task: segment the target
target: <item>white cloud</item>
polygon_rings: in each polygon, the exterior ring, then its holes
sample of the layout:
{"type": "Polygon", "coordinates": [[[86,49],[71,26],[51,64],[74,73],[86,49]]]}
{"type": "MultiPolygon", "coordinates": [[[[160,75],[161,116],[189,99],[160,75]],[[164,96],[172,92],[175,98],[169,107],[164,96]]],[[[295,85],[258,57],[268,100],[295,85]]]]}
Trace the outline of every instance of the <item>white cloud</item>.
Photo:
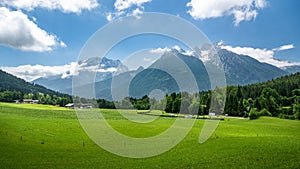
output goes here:
{"type": "Polygon", "coordinates": [[[20,11],[12,11],[4,7],[0,7],[0,45],[7,46],[18,49],[26,51],[38,51],[36,52],[50,51],[57,47],[66,47],[66,44],[58,39],[55,35],[47,33],[47,32],[36,25],[33,21],[29,19],[27,15],[20,11]]]}
{"type": "MultiPolygon", "coordinates": [[[[106,18],[108,22],[109,20],[109,22],[114,20],[123,16],[125,16],[125,12],[123,11],[119,11],[115,12],[111,12],[107,13],[106,18]]],[[[130,14],[127,14],[128,17],[130,14]]]]}
{"type": "Polygon", "coordinates": [[[138,8],[136,8],[132,13],[131,15],[137,17],[135,18],[140,19],[140,15],[144,12],[138,8]]]}
{"type": "Polygon", "coordinates": [[[177,45],[173,46],[172,49],[174,49],[178,51],[179,51],[183,50],[177,45]]]}
{"type": "Polygon", "coordinates": [[[81,13],[83,9],[90,10],[94,8],[95,8],[99,5],[97,1],[98,0],[0,0],[0,4],[19,9],[22,9],[30,11],[36,8],[44,8],[50,10],[60,10],[66,13],[81,13]]]}
{"type": "Polygon", "coordinates": [[[172,47],[163,47],[165,48],[160,47],[151,49],[145,49],[135,52],[127,57],[123,60],[122,61],[123,64],[129,68],[129,70],[135,70],[137,69],[141,66],[145,68],[147,68],[161,57],[165,52],[169,52],[173,49],[175,49],[182,53],[183,54],[190,56],[193,56],[193,51],[186,51],[182,50],[179,46],[176,45],[172,47]]]}
{"type": "Polygon", "coordinates": [[[169,52],[173,49],[174,49],[182,53],[183,55],[194,56],[194,52],[193,50],[189,50],[185,51],[180,47],[177,45],[175,45],[171,48],[167,47],[161,48],[161,47],[153,49],[152,48],[149,52],[153,54],[164,54],[165,52],[169,52]]]}
{"type": "Polygon", "coordinates": [[[194,51],[190,50],[182,52],[183,55],[191,56],[195,56],[195,55],[194,51]]]}
{"type": "Polygon", "coordinates": [[[135,6],[142,7],[143,4],[149,2],[153,1],[151,0],[116,0],[114,4],[115,9],[119,11],[123,11],[135,5],[135,6]]]}
{"type": "Polygon", "coordinates": [[[191,1],[187,3],[187,7],[191,7],[192,8],[188,10],[188,13],[195,19],[202,19],[215,18],[225,16],[233,15],[234,17],[234,24],[237,26],[240,22],[255,19],[258,14],[257,10],[263,8],[267,6],[267,4],[266,0],[191,0],[191,1]]]}
{"type": "Polygon", "coordinates": [[[247,47],[233,47],[228,45],[220,44],[222,45],[218,45],[223,49],[225,49],[233,52],[239,54],[243,55],[247,55],[261,62],[267,63],[281,68],[287,66],[300,65],[300,63],[284,61],[278,60],[274,58],[274,55],[276,51],[291,49],[292,49],[290,45],[285,45],[278,48],[272,49],[266,49],[247,47]]]}
{"type": "Polygon", "coordinates": [[[153,49],[152,49],[148,52],[155,54],[164,54],[165,52],[169,52],[173,49],[180,51],[182,50],[179,46],[175,45],[171,48],[167,47],[161,48],[161,47],[153,49]]]}
{"type": "Polygon", "coordinates": [[[200,58],[202,62],[207,62],[211,60],[211,58],[209,54],[210,54],[210,51],[208,50],[202,50],[201,53],[200,58]]]}
{"type": "Polygon", "coordinates": [[[105,72],[111,72],[112,73],[117,71],[118,69],[114,67],[109,67],[111,68],[103,69],[99,69],[95,72],[107,73],[105,72]]]}
{"type": "Polygon", "coordinates": [[[273,51],[280,51],[287,50],[295,48],[293,44],[287,44],[289,45],[284,45],[277,48],[274,48],[273,51]]]}
{"type": "Polygon", "coordinates": [[[66,47],[68,46],[62,41],[60,43],[60,46],[65,48],[66,47]]]}
{"type": "Polygon", "coordinates": [[[153,1],[151,0],[116,0],[114,4],[115,11],[107,13],[106,19],[110,22],[111,21],[120,17],[127,16],[133,16],[137,18],[138,19],[140,19],[140,15],[143,13],[144,9],[143,5],[146,3],[153,1]],[[137,7],[133,9],[132,9],[133,7],[137,7]]]}
{"type": "Polygon", "coordinates": [[[27,81],[31,81],[41,77],[46,77],[58,75],[62,75],[69,71],[71,73],[75,73],[70,71],[76,70],[75,69],[76,65],[75,63],[72,63],[67,65],[61,66],[53,66],[33,65],[23,65],[15,67],[1,67],[1,69],[18,77],[26,80],[27,81]]]}
{"type": "Polygon", "coordinates": [[[252,10],[249,8],[247,8],[247,9],[243,11],[239,10],[236,10],[232,11],[233,15],[235,16],[235,18],[234,22],[235,26],[238,26],[240,22],[245,21],[249,21],[256,18],[257,14],[258,14],[256,10],[252,10]]]}
{"type": "Polygon", "coordinates": [[[113,73],[119,70],[116,67],[102,68],[106,66],[104,65],[100,66],[99,68],[99,65],[86,66],[88,65],[84,62],[81,64],[75,63],[77,62],[72,62],[66,65],[56,66],[32,65],[23,65],[15,67],[0,67],[3,70],[18,77],[26,80],[27,81],[32,81],[36,79],[41,77],[46,78],[52,76],[61,76],[61,78],[65,78],[78,75],[80,71],[86,71],[95,72],[106,73],[108,72],[113,73]]]}
{"type": "Polygon", "coordinates": [[[225,43],[223,42],[225,41],[221,40],[218,42],[217,43],[218,46],[221,46],[225,43]]]}
{"type": "Polygon", "coordinates": [[[108,13],[106,17],[107,21],[109,21],[109,22],[113,20],[113,14],[112,13],[108,13]]]}
{"type": "Polygon", "coordinates": [[[168,51],[171,51],[171,49],[167,47],[163,48],[159,48],[161,47],[155,49],[151,49],[150,52],[150,53],[157,54],[162,54],[168,51]]]}

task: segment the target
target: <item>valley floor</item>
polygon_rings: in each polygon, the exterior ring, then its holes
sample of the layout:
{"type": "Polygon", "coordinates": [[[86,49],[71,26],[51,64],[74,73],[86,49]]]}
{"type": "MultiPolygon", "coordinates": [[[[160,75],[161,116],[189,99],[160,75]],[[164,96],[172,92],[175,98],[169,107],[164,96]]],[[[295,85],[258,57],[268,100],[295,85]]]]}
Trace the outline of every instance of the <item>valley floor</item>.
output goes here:
{"type": "MultiPolygon", "coordinates": [[[[227,118],[223,121],[221,121],[217,129],[207,142],[200,144],[198,142],[199,135],[205,120],[197,119],[190,133],[177,146],[163,154],[149,158],[141,159],[134,159],[121,157],[113,154],[97,146],[85,133],[81,127],[74,110],[40,105],[18,105],[14,104],[0,103],[0,168],[299,168],[300,164],[300,121],[296,120],[286,120],[275,118],[262,117],[257,120],[239,119],[227,118]]],[[[154,136],[169,128],[174,123],[174,118],[163,117],[159,117],[153,122],[143,124],[131,122],[123,118],[114,110],[107,110],[102,110],[103,115],[109,124],[116,130],[126,135],[134,137],[149,137],[154,136]]]]}

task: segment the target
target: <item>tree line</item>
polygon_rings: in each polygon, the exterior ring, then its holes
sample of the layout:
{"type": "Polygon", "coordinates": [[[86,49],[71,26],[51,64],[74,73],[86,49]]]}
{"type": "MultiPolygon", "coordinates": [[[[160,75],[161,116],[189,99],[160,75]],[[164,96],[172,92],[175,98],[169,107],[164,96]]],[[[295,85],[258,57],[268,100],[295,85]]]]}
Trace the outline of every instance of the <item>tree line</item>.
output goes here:
{"type": "Polygon", "coordinates": [[[100,108],[134,108],[139,110],[152,109],[159,109],[171,113],[180,113],[178,112],[193,114],[193,112],[198,112],[198,115],[208,115],[209,111],[224,115],[226,114],[230,116],[249,117],[252,119],[258,118],[260,116],[270,116],[291,119],[300,119],[300,73],[296,73],[296,74],[285,76],[281,78],[261,83],[242,86],[226,86],[226,100],[222,99],[222,95],[225,90],[221,88],[217,88],[213,91],[203,91],[196,94],[190,94],[185,92],[177,93],[173,93],[169,95],[166,95],[164,99],[158,100],[145,96],[140,99],[127,97],[121,101],[113,102],[102,99],[97,100],[100,108]],[[217,103],[220,107],[214,106],[211,111],[210,109],[211,102],[217,103]],[[212,92],[214,92],[215,100],[211,100],[212,92]],[[221,109],[221,105],[225,105],[224,111],[221,109]]]}
{"type": "Polygon", "coordinates": [[[257,118],[261,115],[266,115],[290,119],[299,119],[300,105],[300,72],[295,74],[286,76],[273,80],[268,81],[263,83],[248,85],[247,86],[227,87],[227,96],[226,100],[225,113],[235,116],[250,116],[250,118],[257,118]]]}
{"type": "Polygon", "coordinates": [[[15,100],[19,100],[21,101],[24,99],[28,99],[39,100],[39,103],[44,104],[57,105],[64,106],[69,103],[72,102],[72,98],[70,95],[64,94],[51,90],[48,89],[44,87],[33,83],[27,82],[24,80],[16,77],[12,75],[1,70],[0,71],[0,102],[15,102],[15,100]]]}
{"type": "Polygon", "coordinates": [[[21,103],[23,99],[27,99],[38,100],[40,104],[57,105],[61,106],[65,106],[67,104],[72,102],[72,98],[71,96],[62,94],[58,95],[52,94],[54,95],[49,94],[45,94],[40,92],[32,93],[25,93],[18,91],[9,91],[5,90],[7,91],[0,91],[0,102],[10,102],[21,101],[21,103]]]}
{"type": "Polygon", "coordinates": [[[225,88],[217,88],[212,91],[202,91],[195,94],[191,94],[184,92],[178,93],[174,93],[167,95],[162,99],[150,98],[146,95],[139,99],[130,97],[125,98],[122,100],[114,102],[102,99],[88,99],[77,97],[72,98],[72,96],[47,89],[45,87],[29,83],[21,79],[15,77],[0,70],[0,102],[13,102],[16,100],[28,99],[39,100],[39,103],[43,104],[58,105],[63,106],[74,101],[71,100],[74,99],[76,103],[96,103],[93,107],[108,108],[120,108],[129,109],[134,108],[140,110],[156,109],[165,111],[171,113],[182,113],[193,114],[197,111],[199,115],[206,115],[210,112],[214,112],[224,115],[257,118],[262,115],[265,116],[271,116],[292,119],[300,119],[300,73],[293,74],[276,79],[261,83],[242,86],[228,86],[225,88]],[[222,99],[223,94],[226,94],[226,100],[222,99]],[[226,105],[224,109],[221,109],[222,105],[226,105]],[[214,107],[211,107],[211,103],[214,103],[214,107]]]}

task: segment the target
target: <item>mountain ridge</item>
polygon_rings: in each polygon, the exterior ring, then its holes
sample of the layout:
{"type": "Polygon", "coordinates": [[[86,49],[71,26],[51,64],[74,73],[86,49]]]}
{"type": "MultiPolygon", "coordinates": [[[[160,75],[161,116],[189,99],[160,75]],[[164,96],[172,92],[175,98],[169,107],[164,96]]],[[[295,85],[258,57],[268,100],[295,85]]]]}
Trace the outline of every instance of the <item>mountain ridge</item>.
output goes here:
{"type": "MultiPolygon", "coordinates": [[[[159,68],[168,67],[168,60],[161,63],[157,62],[173,55],[179,56],[179,57],[190,69],[192,71],[200,90],[206,90],[210,89],[210,83],[208,83],[209,79],[207,75],[205,64],[215,64],[216,60],[208,60],[210,59],[209,55],[216,54],[212,52],[208,52],[207,55],[208,59],[200,55],[199,57],[183,54],[186,51],[173,49],[163,54],[160,58],[147,68],[140,68],[135,71],[123,71],[116,75],[112,74],[101,80],[96,80],[96,91],[98,92],[95,97],[100,98],[111,99],[111,93],[112,77],[121,81],[128,85],[130,84],[130,80],[135,80],[131,84],[136,87],[141,86],[149,86],[149,83],[153,83],[154,77],[157,77],[159,82],[159,77],[166,78],[165,76],[152,75],[150,76],[148,68],[159,68]],[[148,76],[151,80],[141,80],[148,76]],[[133,77],[137,75],[139,77],[133,77]],[[144,75],[140,73],[145,73],[144,75]]],[[[290,73],[270,64],[260,62],[252,57],[245,55],[240,55],[230,51],[216,47],[217,54],[218,54],[224,69],[227,85],[245,85],[258,83],[270,80],[279,77],[290,74],[290,73]]],[[[66,77],[65,81],[57,79],[59,82],[52,81],[57,87],[56,90],[70,94],[72,93],[72,78],[67,79],[66,77]],[[60,84],[64,87],[61,87],[56,84],[60,84]]],[[[35,82],[53,89],[51,81],[49,81],[45,80],[42,84],[40,80],[35,82]]],[[[139,91],[130,90],[135,97],[141,97],[142,95],[137,94],[139,91]]],[[[100,60],[95,59],[91,61],[88,66],[92,66],[100,60]]],[[[170,86],[170,91],[175,92],[177,91],[176,86],[170,86]]],[[[201,52],[216,46],[206,46],[205,50],[201,48],[201,52]]],[[[166,87],[169,82],[162,81],[162,84],[166,87]]],[[[159,88],[159,86],[152,85],[151,89],[159,88]]],[[[143,88],[141,93],[148,93],[143,88]]],[[[158,74],[158,71],[152,71],[152,72],[158,74]]],[[[119,88],[122,84],[117,84],[119,88]]],[[[178,73],[182,73],[179,70],[178,73]]]]}
{"type": "MultiPolygon", "coordinates": [[[[96,74],[95,82],[108,79],[115,75],[128,71],[128,68],[124,65],[122,64],[120,60],[115,60],[109,59],[105,57],[101,58],[95,57],[91,57],[91,58],[79,61],[78,64],[79,66],[77,74],[83,73],[86,71],[94,71],[96,74]]],[[[72,77],[76,75],[71,75],[69,71],[64,75],[60,75],[52,76],[45,78],[39,78],[33,81],[31,82],[33,82],[54,90],[63,92],[72,86],[72,77]]]]}

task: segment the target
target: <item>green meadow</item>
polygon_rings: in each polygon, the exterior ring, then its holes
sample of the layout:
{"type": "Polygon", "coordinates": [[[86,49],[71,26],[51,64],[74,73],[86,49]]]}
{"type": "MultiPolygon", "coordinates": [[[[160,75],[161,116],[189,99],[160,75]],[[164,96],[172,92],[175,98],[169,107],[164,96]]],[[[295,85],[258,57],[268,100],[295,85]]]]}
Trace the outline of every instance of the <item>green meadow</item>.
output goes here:
{"type": "MultiPolygon", "coordinates": [[[[294,120],[289,120],[267,117],[262,117],[256,120],[240,119],[226,119],[220,123],[214,134],[203,144],[198,144],[198,138],[205,120],[197,119],[193,128],[183,141],[167,152],[157,156],[141,159],[136,159],[121,157],[113,154],[105,150],[98,146],[86,135],[77,119],[76,113],[72,110],[53,106],[0,103],[0,168],[37,168],[41,169],[52,168],[286,168],[300,168],[300,121],[294,120]]],[[[123,118],[114,110],[103,109],[102,113],[109,123],[116,130],[126,135],[136,137],[148,137],[156,135],[165,130],[173,124],[175,118],[163,117],[158,117],[155,121],[143,124],[131,122],[123,118]]]]}

